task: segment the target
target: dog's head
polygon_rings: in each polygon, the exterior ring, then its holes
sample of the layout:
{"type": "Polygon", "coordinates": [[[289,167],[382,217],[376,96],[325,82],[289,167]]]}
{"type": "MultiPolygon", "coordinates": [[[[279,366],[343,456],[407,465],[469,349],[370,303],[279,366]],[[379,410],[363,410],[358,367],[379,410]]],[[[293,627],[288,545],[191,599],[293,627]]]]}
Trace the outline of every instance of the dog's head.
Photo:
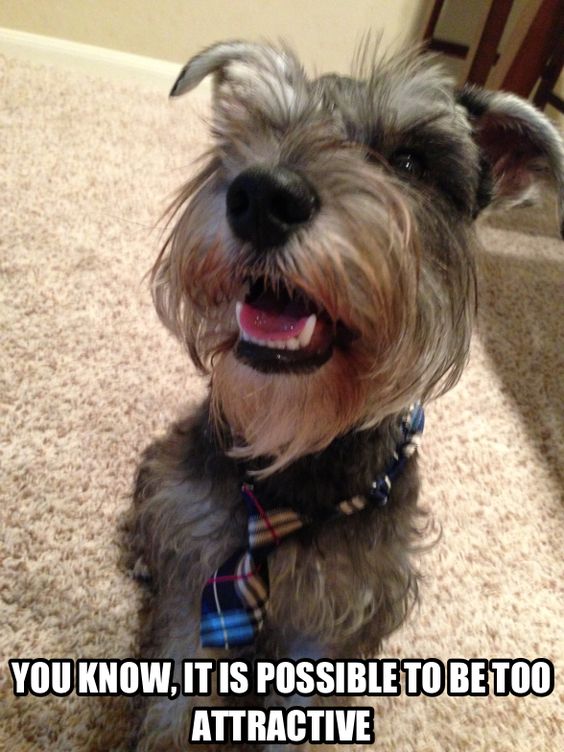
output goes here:
{"type": "Polygon", "coordinates": [[[547,178],[557,183],[562,202],[564,195],[564,155],[558,134],[545,117],[514,96],[475,89],[455,90],[447,77],[425,57],[412,54],[370,66],[357,79],[330,75],[311,80],[289,49],[232,41],[209,48],[185,65],[171,93],[177,97],[213,74],[212,145],[198,174],[183,189],[176,204],[176,223],[153,270],[153,292],[161,318],[186,344],[197,366],[212,373],[212,405],[215,418],[228,424],[235,439],[234,454],[245,457],[269,456],[273,471],[302,454],[319,450],[343,432],[372,425],[416,399],[425,399],[453,385],[466,359],[475,299],[475,283],[472,253],[472,222],[483,208],[529,200],[537,184],[547,178]]]}

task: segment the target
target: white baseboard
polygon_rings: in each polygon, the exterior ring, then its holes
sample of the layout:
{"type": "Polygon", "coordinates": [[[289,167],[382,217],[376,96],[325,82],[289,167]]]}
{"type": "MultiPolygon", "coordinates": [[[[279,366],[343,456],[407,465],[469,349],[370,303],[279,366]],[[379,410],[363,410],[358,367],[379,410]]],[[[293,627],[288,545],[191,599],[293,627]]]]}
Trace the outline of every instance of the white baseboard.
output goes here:
{"type": "Polygon", "coordinates": [[[21,58],[66,69],[79,70],[113,80],[131,81],[154,88],[158,88],[168,92],[176,79],[182,65],[171,62],[56,38],[43,36],[0,27],[0,55],[21,58]]]}

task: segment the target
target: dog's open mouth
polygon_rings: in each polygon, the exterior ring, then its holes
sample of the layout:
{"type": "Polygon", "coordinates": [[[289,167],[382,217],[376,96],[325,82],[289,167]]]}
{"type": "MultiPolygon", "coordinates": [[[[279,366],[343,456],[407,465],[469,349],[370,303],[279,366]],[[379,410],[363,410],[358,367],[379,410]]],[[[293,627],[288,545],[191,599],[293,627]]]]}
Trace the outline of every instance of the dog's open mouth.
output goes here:
{"type": "Polygon", "coordinates": [[[301,291],[290,292],[282,282],[274,287],[268,286],[262,278],[252,284],[245,300],[236,303],[236,315],[240,334],[236,349],[237,357],[255,369],[265,372],[303,372],[318,368],[331,358],[337,334],[342,328],[332,322],[327,313],[301,291]]]}

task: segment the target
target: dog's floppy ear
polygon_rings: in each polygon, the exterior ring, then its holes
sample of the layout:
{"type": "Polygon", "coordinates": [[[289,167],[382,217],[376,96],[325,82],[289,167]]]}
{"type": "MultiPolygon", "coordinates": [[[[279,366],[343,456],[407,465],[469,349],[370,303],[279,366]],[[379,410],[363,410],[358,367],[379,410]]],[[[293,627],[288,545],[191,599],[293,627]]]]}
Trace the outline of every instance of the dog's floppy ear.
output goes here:
{"type": "Polygon", "coordinates": [[[473,86],[466,86],[457,93],[458,102],[467,109],[473,129],[474,138],[480,149],[488,176],[489,190],[483,190],[480,199],[482,207],[490,203],[492,207],[517,205],[535,199],[543,183],[552,182],[557,191],[560,229],[564,238],[564,146],[558,131],[547,118],[527,101],[515,95],[503,92],[492,92],[473,86]]]}
{"type": "Polygon", "coordinates": [[[170,96],[179,96],[194,89],[201,81],[209,75],[213,74],[216,86],[219,82],[228,65],[240,62],[276,71],[287,75],[292,61],[286,50],[278,50],[272,47],[261,44],[234,40],[215,44],[207,48],[189,60],[183,68],[170,92],[170,96]]]}
{"type": "Polygon", "coordinates": [[[246,60],[253,53],[255,45],[240,41],[229,41],[215,44],[207,48],[189,60],[182,69],[170,92],[170,96],[179,96],[192,90],[208,75],[220,73],[228,63],[238,60],[246,60]]]}

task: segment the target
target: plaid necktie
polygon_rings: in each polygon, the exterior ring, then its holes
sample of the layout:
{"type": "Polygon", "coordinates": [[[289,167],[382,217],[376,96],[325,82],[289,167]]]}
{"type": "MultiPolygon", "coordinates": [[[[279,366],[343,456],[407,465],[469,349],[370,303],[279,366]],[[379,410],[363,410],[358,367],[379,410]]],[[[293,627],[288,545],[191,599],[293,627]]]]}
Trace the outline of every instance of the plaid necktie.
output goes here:
{"type": "MultiPolygon", "coordinates": [[[[284,538],[311,523],[308,519],[289,508],[278,508],[266,512],[254,494],[250,484],[244,483],[241,489],[243,498],[248,510],[248,548],[237,551],[215,571],[205,584],[202,597],[201,642],[203,647],[232,647],[252,644],[264,621],[269,593],[267,558],[270,552],[280,544],[284,538]]],[[[402,434],[387,470],[373,482],[365,497],[357,496],[336,505],[335,517],[352,514],[363,509],[369,504],[381,506],[387,504],[393,480],[401,473],[408,459],[418,448],[424,425],[424,414],[421,404],[415,403],[403,418],[401,426],[402,434]]]]}

